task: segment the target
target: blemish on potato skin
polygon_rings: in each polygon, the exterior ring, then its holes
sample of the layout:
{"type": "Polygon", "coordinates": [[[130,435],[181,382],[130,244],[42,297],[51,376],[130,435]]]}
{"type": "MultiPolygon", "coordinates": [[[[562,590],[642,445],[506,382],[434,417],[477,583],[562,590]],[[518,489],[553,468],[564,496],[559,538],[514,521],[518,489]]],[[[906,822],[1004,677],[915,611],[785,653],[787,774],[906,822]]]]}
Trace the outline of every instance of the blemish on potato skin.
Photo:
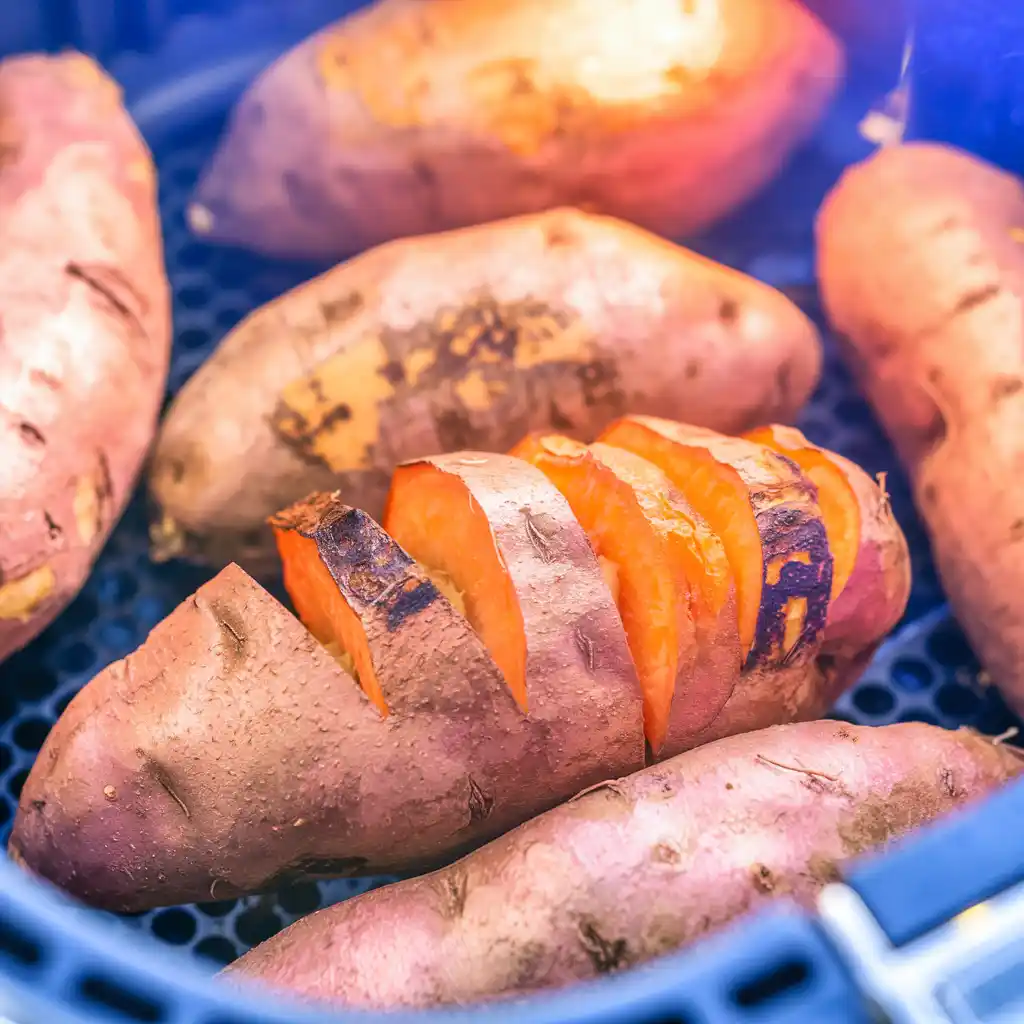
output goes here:
{"type": "Polygon", "coordinates": [[[470,824],[474,825],[487,819],[490,815],[493,809],[495,801],[493,795],[486,793],[479,785],[473,777],[468,776],[468,804],[470,824]]]}
{"type": "Polygon", "coordinates": [[[605,938],[596,922],[585,917],[578,923],[577,934],[580,944],[597,974],[607,974],[628,966],[632,960],[627,940],[620,938],[605,938]]]}
{"type": "Polygon", "coordinates": [[[398,588],[387,605],[386,619],[388,632],[396,632],[411,617],[428,608],[440,595],[434,584],[428,581],[410,581],[404,587],[398,588]]]}
{"type": "Polygon", "coordinates": [[[26,421],[19,423],[19,432],[25,443],[31,447],[44,447],[46,444],[46,439],[40,430],[32,424],[26,421]]]}
{"type": "Polygon", "coordinates": [[[765,864],[755,864],[751,869],[750,876],[755,888],[762,894],[768,895],[774,892],[777,886],[777,881],[772,871],[765,864]]]}
{"type": "Polygon", "coordinates": [[[54,592],[56,588],[56,576],[51,566],[44,565],[20,577],[5,581],[0,581],[0,620],[27,622],[33,615],[54,592]]]}

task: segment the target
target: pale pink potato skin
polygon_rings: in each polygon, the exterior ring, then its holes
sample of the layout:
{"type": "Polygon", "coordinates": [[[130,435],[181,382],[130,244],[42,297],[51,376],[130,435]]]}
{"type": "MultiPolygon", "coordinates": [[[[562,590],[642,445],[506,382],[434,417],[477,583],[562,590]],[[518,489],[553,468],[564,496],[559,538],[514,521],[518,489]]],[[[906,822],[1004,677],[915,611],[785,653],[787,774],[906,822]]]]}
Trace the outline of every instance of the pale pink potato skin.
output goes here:
{"type": "Polygon", "coordinates": [[[837,866],[991,791],[1021,771],[1021,756],[968,731],[950,732],[918,723],[866,729],[828,721],[775,727],[706,746],[616,782],[598,786],[437,873],[379,889],[301,920],[228,967],[228,982],[256,984],[306,998],[365,1008],[417,1007],[474,1001],[563,985],[638,964],[682,946],[782,896],[809,907],[822,887],[837,878],[837,866]]]}
{"type": "Polygon", "coordinates": [[[942,583],[956,615],[986,669],[1016,712],[1024,712],[1024,522],[1017,478],[1024,468],[1024,188],[1019,180],[970,156],[939,145],[909,144],[888,148],[846,173],[820,212],[817,226],[820,285],[826,311],[842,338],[859,381],[911,474],[916,504],[927,527],[942,583]]]}
{"type": "Polygon", "coordinates": [[[170,307],[156,199],[155,173],[148,150],[122,106],[118,87],[87,57],[71,54],[55,57],[36,55],[0,60],[0,489],[0,661],[40,633],[77,593],[126,502],[155,427],[164,388],[170,348],[170,307]]]}
{"type": "Polygon", "coordinates": [[[232,559],[257,576],[277,570],[277,555],[265,519],[312,491],[341,489],[347,502],[378,518],[397,462],[467,447],[505,452],[532,430],[553,428],[585,442],[626,411],[676,416],[729,433],[795,415],[817,384],[822,359],[818,333],[808,318],[779,291],[622,222],[569,210],[556,210],[504,222],[385,245],[329,272],[254,312],[236,328],[180,391],[162,425],[148,477],[154,507],[154,552],[159,557],[182,556],[220,567],[232,559]],[[323,400],[313,409],[288,406],[289,387],[313,376],[323,400]]]}
{"type": "Polygon", "coordinates": [[[225,137],[197,187],[192,227],[211,239],[286,257],[338,258],[394,238],[430,233],[568,204],[620,217],[672,238],[699,231],[733,209],[768,183],[818,123],[843,76],[843,53],[828,31],[794,0],[712,0],[690,7],[675,0],[468,0],[428,4],[419,0],[382,0],[307,39],[261,74],[234,111],[225,137]]]}
{"type": "Polygon", "coordinates": [[[50,734],[25,784],[10,844],[12,858],[91,905],[120,911],[232,897],[273,887],[291,877],[405,873],[436,867],[601,780],[635,771],[645,764],[640,689],[615,606],[585,536],[560,496],[537,470],[509,457],[460,453],[488,461],[463,469],[475,496],[491,515],[496,538],[520,596],[528,643],[529,714],[520,713],[498,670],[465,620],[440,596],[420,615],[405,618],[398,633],[370,623],[371,650],[391,713],[383,719],[358,686],[294,617],[237,566],[229,566],[160,624],[137,652],[103,671],[76,697],[50,734]],[[543,559],[526,534],[524,507],[548,537],[543,559]]]}

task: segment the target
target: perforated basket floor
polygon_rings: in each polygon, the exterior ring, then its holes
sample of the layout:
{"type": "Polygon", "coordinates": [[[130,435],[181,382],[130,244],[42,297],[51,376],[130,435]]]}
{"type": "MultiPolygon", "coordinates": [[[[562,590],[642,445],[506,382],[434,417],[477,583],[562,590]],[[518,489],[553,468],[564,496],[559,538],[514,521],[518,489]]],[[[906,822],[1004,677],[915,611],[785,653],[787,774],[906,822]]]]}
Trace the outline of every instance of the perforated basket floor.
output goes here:
{"type": "MultiPolygon", "coordinates": [[[[867,408],[854,391],[827,337],[827,363],[823,383],[799,422],[811,438],[850,457],[873,473],[883,473],[896,512],[910,539],[915,568],[914,590],[903,626],[836,710],[841,717],[868,725],[919,719],[952,728],[969,724],[995,736],[1014,724],[998,696],[979,679],[978,666],[961,635],[944,610],[923,533],[913,514],[905,481],[867,408]]],[[[109,544],[81,596],[35,644],[0,667],[0,840],[6,841],[21,786],[50,726],[80,687],[102,666],[136,648],[149,630],[206,577],[201,572],[179,566],[154,566],[148,561],[145,513],[138,498],[109,544]]],[[[183,219],[184,206],[201,164],[209,154],[220,124],[215,120],[166,136],[157,148],[168,267],[174,291],[176,336],[169,392],[176,391],[230,328],[251,309],[312,275],[319,267],[272,264],[246,255],[207,247],[190,238],[183,219]]],[[[695,244],[701,250],[786,290],[820,321],[812,286],[811,227],[815,207],[848,153],[848,141],[837,147],[827,131],[772,191],[731,223],[695,244]]],[[[305,913],[384,882],[380,879],[297,885],[273,895],[162,910],[126,919],[168,945],[191,951],[203,964],[219,967],[305,913]]],[[[840,118],[837,127],[848,140],[850,124],[840,118]]]]}

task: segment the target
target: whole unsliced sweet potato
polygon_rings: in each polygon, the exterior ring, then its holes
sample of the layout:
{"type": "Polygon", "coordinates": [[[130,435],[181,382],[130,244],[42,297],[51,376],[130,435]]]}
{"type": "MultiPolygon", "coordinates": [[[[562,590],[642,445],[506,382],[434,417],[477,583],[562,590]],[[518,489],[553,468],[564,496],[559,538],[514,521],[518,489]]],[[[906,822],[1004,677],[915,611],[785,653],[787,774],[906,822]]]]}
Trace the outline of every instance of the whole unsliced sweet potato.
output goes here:
{"type": "Polygon", "coordinates": [[[177,397],[160,431],[148,482],[157,512],[153,532],[156,557],[183,554],[220,567],[232,560],[258,575],[277,564],[265,518],[313,490],[340,488],[347,502],[379,517],[393,467],[401,460],[468,447],[505,451],[531,429],[554,429],[588,441],[613,418],[629,411],[675,416],[729,433],[795,414],[815,386],[822,356],[814,325],[787,299],[767,286],[622,222],[562,209],[451,233],[391,243],[326,273],[255,312],[229,335],[177,397]]]}
{"type": "Polygon", "coordinates": [[[23,788],[9,852],[32,870],[92,904],[121,910],[242,895],[293,877],[422,870],[488,840],[587,787],[722,735],[822,715],[901,612],[907,597],[906,545],[891,515],[885,522],[895,554],[882,573],[850,574],[838,590],[832,585],[833,545],[844,568],[875,551],[881,529],[858,518],[863,492],[841,473],[812,484],[796,463],[753,441],[736,441],[666,421],[629,417],[592,448],[553,434],[526,439],[511,456],[466,451],[407,462],[396,469],[382,527],[334,493],[313,495],[272,518],[285,583],[301,622],[236,566],[227,567],[157,627],[138,651],[103,671],[72,701],[45,743],[23,788]],[[829,628],[853,585],[872,589],[851,607],[880,604],[875,614],[845,619],[838,647],[829,628]]]}
{"type": "Polygon", "coordinates": [[[911,144],[886,149],[846,174],[824,206],[818,221],[820,283],[827,313],[843,338],[858,378],[912,475],[916,504],[929,532],[940,576],[954,609],[985,667],[1018,712],[1024,713],[1024,504],[1015,482],[1024,465],[1024,186],[1019,180],[964,153],[937,145],[911,144]]]}
{"type": "Polygon", "coordinates": [[[681,946],[774,899],[785,897],[809,906],[846,859],[875,848],[993,789],[1024,769],[1021,755],[968,731],[950,732],[918,723],[866,729],[829,721],[780,727],[719,741],[619,781],[603,783],[440,872],[379,889],[305,918],[247,954],[228,969],[230,980],[256,982],[308,998],[376,1008],[461,1003],[566,984],[627,968],[681,946]]]}
{"type": "Polygon", "coordinates": [[[163,266],[154,170],[148,150],[122,107],[117,86],[86,56],[72,55],[15,57],[0,62],[0,660],[35,637],[76,594],[126,501],[152,435],[164,387],[170,345],[169,294],[163,266]]]}
{"type": "Polygon", "coordinates": [[[208,237],[277,255],[332,258],[392,239],[449,229],[567,204],[618,216],[673,238],[704,227],[745,200],[773,177],[793,149],[810,134],[842,76],[842,53],[826,29],[794,0],[381,0],[307,39],[267,70],[241,99],[219,150],[199,183],[191,226],[208,237]]]}

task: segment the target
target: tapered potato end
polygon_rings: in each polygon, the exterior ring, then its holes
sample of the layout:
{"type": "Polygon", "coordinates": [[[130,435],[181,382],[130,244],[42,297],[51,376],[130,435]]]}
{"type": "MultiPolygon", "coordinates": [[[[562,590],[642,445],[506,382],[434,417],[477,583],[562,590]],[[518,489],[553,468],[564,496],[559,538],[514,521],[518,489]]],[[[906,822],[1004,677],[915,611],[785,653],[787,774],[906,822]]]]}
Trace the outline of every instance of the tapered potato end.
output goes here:
{"type": "MultiPolygon", "coordinates": [[[[236,566],[227,567],[157,626],[140,650],[107,668],[77,695],[49,735],[24,786],[10,842],[10,854],[30,870],[94,906],[121,912],[197,900],[230,898],[262,888],[283,875],[321,859],[316,831],[321,820],[348,800],[353,821],[359,818],[356,792],[337,790],[319,807],[322,792],[315,777],[296,771],[299,758],[319,752],[307,737],[339,736],[339,721],[357,725],[375,714],[350,678],[292,615],[236,566]],[[239,847],[230,841],[240,827],[266,839],[239,847]]],[[[338,856],[332,868],[343,874],[347,867],[338,856]]],[[[324,782],[336,758],[321,767],[324,782]]],[[[359,745],[356,731],[345,739],[359,745]]]]}

